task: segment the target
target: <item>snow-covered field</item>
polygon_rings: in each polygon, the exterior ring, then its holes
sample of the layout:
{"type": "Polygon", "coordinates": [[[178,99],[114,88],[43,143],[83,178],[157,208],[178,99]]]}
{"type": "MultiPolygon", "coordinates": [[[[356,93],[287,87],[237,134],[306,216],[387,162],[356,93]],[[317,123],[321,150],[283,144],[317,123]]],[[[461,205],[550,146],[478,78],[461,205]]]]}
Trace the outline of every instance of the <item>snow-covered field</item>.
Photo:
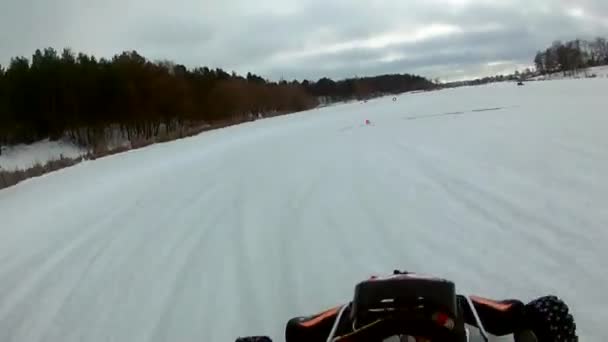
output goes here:
{"type": "Polygon", "coordinates": [[[577,79],[589,77],[593,77],[594,74],[598,78],[608,78],[608,66],[600,66],[596,67],[593,67],[579,71],[577,74],[564,76],[563,72],[559,72],[546,75],[538,76],[531,79],[535,80],[552,80],[573,79],[577,79]]]}
{"type": "Polygon", "coordinates": [[[385,273],[400,268],[447,277],[455,280],[459,291],[493,297],[516,297],[525,300],[553,292],[563,297],[573,308],[582,341],[607,341],[608,235],[608,116],[605,109],[606,79],[530,82],[525,87],[503,84],[403,95],[395,102],[387,98],[332,107],[250,123],[84,163],[0,191],[0,341],[230,341],[242,334],[268,334],[281,341],[284,323],[292,316],[311,313],[350,299],[354,283],[374,273],[385,273]]]}
{"type": "Polygon", "coordinates": [[[62,140],[56,141],[50,141],[47,139],[29,145],[23,144],[8,147],[4,147],[0,156],[0,169],[11,171],[21,169],[26,169],[31,167],[38,163],[43,164],[53,160],[57,160],[63,158],[76,158],[87,153],[88,151],[73,144],[62,140]]]}

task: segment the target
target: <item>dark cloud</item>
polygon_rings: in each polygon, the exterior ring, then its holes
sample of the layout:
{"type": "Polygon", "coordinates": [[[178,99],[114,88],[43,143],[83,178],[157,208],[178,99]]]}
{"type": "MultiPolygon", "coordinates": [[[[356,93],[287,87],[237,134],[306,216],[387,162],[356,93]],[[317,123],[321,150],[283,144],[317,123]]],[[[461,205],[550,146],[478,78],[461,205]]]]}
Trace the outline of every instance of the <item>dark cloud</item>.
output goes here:
{"type": "Polygon", "coordinates": [[[304,78],[315,79],[325,75],[336,77],[402,72],[415,72],[431,77],[454,78],[499,72],[529,65],[535,51],[558,39],[584,38],[599,35],[608,36],[608,2],[601,0],[540,0],[532,2],[520,0],[430,0],[426,1],[386,0],[355,1],[351,0],[224,0],[107,0],[102,2],[89,0],[4,0],[0,5],[0,60],[3,65],[14,55],[29,55],[37,48],[48,46],[64,47],[108,57],[123,50],[134,49],[152,59],[169,59],[192,66],[205,65],[243,72],[251,71],[273,78],[304,78]]]}
{"type": "Polygon", "coordinates": [[[385,49],[379,49],[373,50],[361,48],[353,49],[334,54],[318,55],[308,59],[308,63],[286,67],[281,72],[283,76],[294,77],[302,75],[313,79],[324,73],[328,73],[332,76],[340,78],[345,77],[372,75],[382,73],[399,73],[420,70],[425,70],[424,74],[434,77],[442,77],[441,73],[435,73],[431,72],[433,66],[442,71],[446,65],[456,67],[482,65],[504,60],[517,61],[528,61],[538,47],[536,42],[525,27],[509,27],[504,29],[454,34],[418,42],[393,45],[385,49]],[[404,56],[394,60],[382,61],[387,55],[404,56]],[[512,49],[514,45],[518,46],[517,50],[512,49]]]}

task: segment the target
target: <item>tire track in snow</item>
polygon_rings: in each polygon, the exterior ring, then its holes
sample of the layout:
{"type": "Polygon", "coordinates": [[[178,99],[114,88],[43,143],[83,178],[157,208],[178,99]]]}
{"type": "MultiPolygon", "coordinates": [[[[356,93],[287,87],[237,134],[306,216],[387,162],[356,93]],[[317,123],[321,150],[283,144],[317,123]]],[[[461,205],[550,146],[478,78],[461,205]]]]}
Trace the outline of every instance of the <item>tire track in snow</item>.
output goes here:
{"type": "MultiPolygon", "coordinates": [[[[115,212],[107,214],[103,220],[96,221],[95,225],[83,228],[81,233],[73,236],[73,240],[63,241],[62,248],[52,244],[40,254],[40,265],[37,260],[30,259],[20,264],[16,263],[16,267],[30,270],[38,268],[36,272],[31,272],[23,279],[12,274],[2,274],[10,279],[21,280],[22,284],[13,291],[2,296],[8,300],[2,302],[0,307],[2,315],[0,317],[5,317],[7,312],[12,312],[10,318],[0,318],[0,325],[10,327],[9,336],[23,336],[27,334],[29,340],[38,340],[43,335],[35,336],[25,330],[25,326],[9,322],[11,318],[23,322],[22,315],[30,311],[29,324],[42,324],[46,320],[46,328],[35,329],[31,331],[48,331],[53,320],[48,317],[55,317],[61,313],[74,295],[75,290],[87,279],[94,268],[95,262],[107,252],[108,246],[119,240],[124,239],[132,232],[132,228],[126,227],[121,224],[123,215],[134,208],[139,200],[115,212]],[[51,298],[52,302],[46,303],[44,312],[33,308],[39,304],[25,299],[34,295],[46,298],[51,298]],[[61,278],[64,283],[60,289],[53,285],[61,278]],[[70,286],[65,285],[70,282],[70,286]]],[[[164,228],[161,223],[157,228],[164,228]]]]}
{"type": "MultiPolygon", "coordinates": [[[[135,303],[140,302],[141,309],[149,312],[149,318],[141,321],[141,326],[150,326],[150,328],[131,332],[139,340],[147,340],[150,333],[155,323],[153,315],[162,311],[164,302],[172,300],[171,291],[174,283],[171,275],[176,274],[177,269],[166,266],[182,264],[184,253],[192,243],[191,237],[206,231],[196,232],[197,224],[178,224],[185,215],[193,213],[196,217],[197,210],[193,210],[196,203],[193,199],[206,200],[217,192],[218,186],[213,186],[208,189],[201,189],[193,188],[189,191],[184,192],[183,201],[177,201],[165,209],[170,216],[160,216],[152,226],[130,223],[118,243],[114,244],[112,250],[108,250],[106,256],[112,256],[111,260],[106,257],[106,268],[113,265],[119,269],[129,270],[129,265],[124,263],[153,254],[155,259],[148,258],[149,262],[141,264],[141,269],[133,270],[130,277],[116,279],[127,294],[127,301],[123,304],[128,307],[135,303]],[[156,296],[144,302],[140,301],[140,295],[139,291],[132,291],[141,283],[147,281],[151,272],[166,274],[161,278],[153,281],[152,287],[156,288],[156,296]],[[149,240],[148,237],[154,237],[156,240],[149,240]],[[141,242],[134,244],[134,240],[141,242]]],[[[116,331],[121,331],[120,324],[128,320],[134,321],[133,313],[127,313],[116,327],[116,331]]],[[[65,317],[76,316],[78,313],[70,313],[70,308],[66,307],[65,317]]],[[[193,223],[201,220],[198,218],[193,218],[193,223]]],[[[80,292],[80,298],[87,293],[80,292]]],[[[139,203],[145,206],[151,203],[139,203]]],[[[114,335],[113,331],[105,334],[114,335]]],[[[102,294],[107,296],[105,289],[102,294]]],[[[170,183],[166,185],[172,187],[170,183]]]]}
{"type": "MultiPolygon", "coordinates": [[[[324,177],[324,169],[318,168],[312,177],[310,182],[304,188],[300,185],[286,185],[286,190],[290,192],[281,200],[280,194],[275,194],[275,201],[279,201],[283,206],[275,208],[278,213],[278,221],[275,227],[279,230],[275,232],[279,238],[278,248],[279,268],[277,271],[280,275],[280,292],[283,299],[283,306],[290,307],[302,307],[301,298],[297,294],[301,293],[301,288],[302,284],[298,281],[295,273],[299,271],[296,266],[291,264],[292,256],[296,247],[293,240],[302,238],[302,233],[312,235],[318,227],[303,227],[301,218],[306,207],[305,204],[309,202],[313,195],[318,191],[324,177]]],[[[267,248],[273,248],[273,246],[268,246],[267,248]]],[[[309,248],[308,252],[313,252],[309,248]]]]}
{"type": "MultiPolygon", "coordinates": [[[[480,189],[478,185],[456,178],[459,176],[452,174],[447,174],[434,165],[438,160],[432,161],[420,159],[417,161],[424,166],[425,171],[436,184],[451,198],[454,203],[457,203],[499,228],[496,232],[517,230],[521,229],[519,225],[510,225],[501,217],[515,217],[524,218],[523,210],[514,208],[512,204],[503,199],[499,199],[498,195],[489,193],[488,191],[480,189]],[[489,208],[510,211],[512,215],[501,215],[491,211],[489,208]]],[[[537,240],[538,236],[528,236],[537,240]]],[[[423,155],[418,154],[419,158],[423,155]]]]}
{"type": "MultiPolygon", "coordinates": [[[[27,251],[25,256],[14,253],[11,259],[5,259],[0,270],[0,277],[8,279],[20,278],[17,275],[27,270],[31,270],[35,268],[39,265],[43,265],[50,255],[56,253],[71,240],[79,239],[85,231],[93,235],[102,232],[106,229],[104,225],[112,220],[111,219],[114,214],[110,211],[94,217],[90,220],[94,223],[75,232],[72,230],[59,232],[61,235],[53,237],[45,246],[39,249],[33,248],[27,251]]],[[[128,209],[119,209],[115,212],[125,211],[128,209]]],[[[4,284],[0,284],[0,294],[2,288],[4,284]]]]}
{"type": "MultiPolygon", "coordinates": [[[[16,266],[29,270],[36,269],[36,271],[32,272],[25,276],[9,295],[3,296],[4,300],[0,304],[0,323],[4,320],[8,312],[12,311],[14,307],[27,300],[27,298],[38,289],[45,286],[43,280],[51,274],[56,268],[82,249],[87,250],[90,242],[108,235],[104,228],[109,225],[109,227],[116,217],[112,215],[95,224],[93,229],[85,230],[81,235],[75,235],[73,239],[69,241],[56,251],[49,247],[44,258],[40,257],[44,261],[40,263],[38,267],[34,267],[33,261],[29,261],[24,265],[16,266]]],[[[123,212],[129,210],[124,208],[118,211],[123,212]]],[[[6,273],[1,276],[5,277],[6,273]]]]}
{"type": "MultiPolygon", "coordinates": [[[[515,230],[533,239],[538,243],[542,243],[543,238],[536,234],[529,233],[535,231],[532,227],[542,228],[545,231],[555,231],[560,232],[560,235],[568,239],[572,239],[577,238],[575,234],[550,221],[532,213],[528,209],[521,207],[497,193],[487,190],[463,177],[453,174],[448,174],[437,167],[432,162],[426,161],[421,161],[425,166],[426,172],[432,175],[434,180],[452,197],[458,202],[464,204],[485,219],[490,221],[505,231],[515,230]],[[503,218],[507,217],[517,223],[518,221],[526,225],[509,225],[503,218]],[[507,213],[492,213],[489,208],[499,208],[507,213]]],[[[560,255],[562,252],[557,249],[553,249],[554,255],[560,255]]],[[[453,170],[457,169],[452,166],[448,167],[453,170]]]]}
{"type": "MultiPolygon", "coordinates": [[[[559,278],[564,265],[558,261],[563,253],[562,244],[558,241],[548,242],[546,231],[562,231],[562,227],[557,227],[549,221],[541,219],[496,194],[483,189],[479,186],[461,179],[456,175],[446,173],[436,166],[437,160],[428,160],[428,156],[423,153],[417,153],[418,163],[424,167],[425,171],[453,201],[478,217],[491,224],[485,226],[495,231],[490,237],[490,241],[497,241],[495,245],[485,243],[486,255],[491,250],[490,254],[495,256],[502,255],[501,258],[508,259],[510,255],[518,250],[535,257],[530,257],[534,262],[521,266],[535,269],[552,270],[554,277],[559,278]],[[523,237],[518,239],[523,242],[517,249],[505,250],[496,237],[508,235],[512,236],[517,235],[523,237]]],[[[497,280],[506,277],[495,267],[495,263],[491,265],[487,263],[474,263],[470,267],[479,269],[479,274],[485,274],[497,280]]],[[[510,286],[520,288],[521,293],[527,293],[526,287],[530,283],[517,283],[510,286]]],[[[473,261],[480,254],[472,250],[466,250],[460,252],[469,255],[473,261]]],[[[451,170],[455,170],[454,166],[446,167],[451,170]]],[[[568,238],[562,237],[560,241],[566,241],[568,238]]],[[[591,278],[596,278],[596,275],[588,274],[591,278]]],[[[528,273],[534,273],[533,269],[528,273]]]]}
{"type": "MultiPolygon", "coordinates": [[[[242,177],[239,177],[238,188],[235,192],[234,199],[234,210],[236,214],[236,222],[232,228],[233,245],[235,256],[235,264],[231,266],[234,276],[234,285],[239,284],[240,291],[235,291],[234,295],[238,297],[239,310],[245,310],[245,308],[253,308],[252,312],[259,313],[264,306],[259,300],[255,286],[260,280],[256,275],[256,265],[251,263],[251,248],[255,249],[260,247],[260,241],[258,237],[251,235],[251,231],[254,227],[248,226],[245,220],[247,204],[253,204],[253,202],[247,203],[245,199],[248,199],[246,190],[247,185],[242,177]]],[[[246,325],[257,327],[262,326],[259,314],[254,314],[247,317],[246,325]]],[[[267,227],[256,227],[258,229],[267,229],[267,227]]],[[[258,287],[259,290],[264,291],[264,289],[258,287]]]]}
{"type": "MultiPolygon", "coordinates": [[[[530,187],[541,195],[525,197],[525,187],[534,182],[544,183],[536,163],[528,167],[525,161],[556,151],[535,136],[537,131],[551,139],[580,141],[580,148],[601,149],[604,136],[598,123],[581,122],[583,115],[566,123],[581,131],[546,129],[558,124],[559,113],[538,113],[536,122],[516,117],[511,121],[500,115],[472,115],[456,119],[403,121],[398,112],[412,112],[419,108],[442,112],[464,107],[461,100],[470,95],[475,107],[491,107],[501,104],[491,96],[519,99],[521,92],[509,96],[509,90],[479,87],[474,90],[464,88],[410,97],[402,105],[370,106],[378,126],[362,128],[356,125],[364,119],[354,106],[329,108],[315,118],[295,115],[209,133],[205,138],[191,138],[96,162],[19,186],[21,193],[1,196],[0,208],[11,223],[1,228],[0,307],[6,314],[0,320],[0,340],[37,342],[114,341],[228,341],[245,333],[267,333],[281,341],[284,323],[291,315],[304,314],[350,299],[353,283],[373,271],[387,271],[394,263],[454,279],[459,287],[525,298],[549,288],[571,297],[583,340],[603,340],[602,322],[606,320],[601,301],[606,275],[603,248],[607,215],[601,204],[607,193],[600,176],[606,162],[586,156],[583,167],[576,153],[560,154],[554,165],[563,169],[553,181],[573,181],[568,188],[547,189],[530,187]],[[546,248],[524,234],[542,231],[559,241],[583,235],[575,249],[564,249],[558,274],[540,259],[563,247],[546,248]],[[526,206],[546,196],[571,193],[573,198],[561,199],[543,213],[526,206]],[[97,179],[103,176],[109,179],[77,195],[69,193],[79,178],[97,179]],[[493,152],[500,151],[490,159],[508,172],[495,179],[474,167],[485,165],[493,152]],[[52,192],[62,204],[43,210],[40,197],[52,192]],[[195,192],[220,181],[221,185],[208,198],[195,192]],[[120,200],[74,205],[95,196],[120,200]],[[37,234],[47,229],[34,225],[47,221],[51,227],[41,243],[37,234]],[[492,239],[499,239],[501,251],[484,249],[492,239]],[[19,206],[32,216],[19,217],[11,212],[19,206]],[[117,214],[116,207],[129,205],[133,212],[117,214]],[[116,217],[116,222],[95,219],[107,213],[116,217]],[[565,223],[554,212],[569,209],[565,223]],[[101,223],[109,236],[92,233],[101,223]],[[312,153],[319,157],[303,163],[300,157],[312,153]],[[138,206],[120,197],[141,197],[138,206]],[[316,168],[322,161],[329,164],[326,174],[316,168]],[[528,233],[524,223],[544,227],[528,233]],[[123,189],[108,188],[117,177],[123,189]],[[576,222],[592,227],[567,229],[576,222]],[[350,125],[355,128],[339,133],[339,129],[350,125]],[[400,140],[411,149],[399,149],[400,140]],[[590,130],[594,139],[583,137],[590,130]],[[29,285],[33,290],[18,289],[29,285]],[[251,134],[246,130],[260,128],[251,134]]],[[[604,115],[593,104],[588,111],[600,118],[604,115]]],[[[554,108],[559,109],[566,101],[556,95],[554,108]]],[[[581,82],[584,93],[594,91],[581,82]]]]}
{"type": "MultiPolygon", "coordinates": [[[[217,212],[211,219],[192,220],[186,224],[191,228],[186,238],[191,241],[184,250],[184,258],[177,268],[174,285],[163,306],[161,313],[149,341],[168,341],[176,339],[171,335],[172,327],[177,325],[183,335],[193,338],[200,335],[192,331],[184,332],[187,327],[196,327],[196,318],[202,320],[206,319],[200,313],[196,315],[191,312],[184,312],[183,308],[192,305],[199,306],[203,301],[196,303],[197,294],[201,289],[204,275],[201,261],[205,260],[205,250],[211,241],[211,234],[219,225],[220,219],[229,214],[229,210],[217,212]],[[193,296],[188,299],[188,295],[193,296]]],[[[211,195],[201,197],[194,201],[188,203],[183,209],[184,213],[192,209],[208,207],[209,198],[215,196],[221,189],[218,185],[211,195]]],[[[208,279],[213,282],[213,276],[209,275],[208,279]]],[[[212,292],[208,293],[213,296],[212,292]]]]}

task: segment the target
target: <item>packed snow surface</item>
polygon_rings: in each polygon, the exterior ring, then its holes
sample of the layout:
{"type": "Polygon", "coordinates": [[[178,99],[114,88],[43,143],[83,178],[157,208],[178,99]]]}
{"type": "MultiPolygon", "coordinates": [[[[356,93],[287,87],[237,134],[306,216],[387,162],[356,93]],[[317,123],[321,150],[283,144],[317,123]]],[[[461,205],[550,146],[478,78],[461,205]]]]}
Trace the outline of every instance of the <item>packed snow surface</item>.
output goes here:
{"type": "Polygon", "coordinates": [[[398,268],[451,278],[460,292],[499,298],[519,298],[526,301],[551,292],[560,295],[573,308],[582,342],[607,340],[608,234],[608,115],[605,104],[608,79],[531,82],[520,88],[513,83],[412,94],[336,106],[241,125],[80,164],[0,191],[0,341],[42,341],[231,341],[239,335],[267,334],[280,341],[285,323],[291,316],[309,314],[351,299],[356,281],[398,268]]]}

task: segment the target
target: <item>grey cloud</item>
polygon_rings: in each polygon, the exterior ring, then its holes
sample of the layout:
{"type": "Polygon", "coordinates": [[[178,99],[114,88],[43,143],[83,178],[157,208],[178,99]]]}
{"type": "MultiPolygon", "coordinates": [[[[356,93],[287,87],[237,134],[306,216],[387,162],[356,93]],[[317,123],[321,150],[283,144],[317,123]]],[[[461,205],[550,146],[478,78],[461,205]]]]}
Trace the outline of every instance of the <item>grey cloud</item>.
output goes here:
{"type": "Polygon", "coordinates": [[[294,70],[285,69],[280,72],[285,75],[294,76],[300,73],[310,73],[306,76],[315,79],[325,72],[329,72],[331,76],[340,77],[362,76],[383,73],[401,73],[432,66],[482,64],[504,59],[524,59],[529,57],[537,47],[524,28],[513,28],[492,32],[479,32],[447,36],[418,43],[403,44],[390,47],[390,52],[397,55],[401,54],[409,57],[389,62],[379,62],[387,51],[383,50],[353,49],[343,53],[327,56],[317,56],[309,61],[313,68],[308,67],[294,70]],[[341,66],[319,73],[316,69],[323,68],[323,64],[336,65],[341,66]],[[513,51],[513,43],[518,43],[521,48],[513,51]],[[508,54],[509,58],[505,58],[508,54]]]}
{"type": "Polygon", "coordinates": [[[181,46],[186,47],[204,44],[214,38],[215,34],[214,29],[200,25],[194,25],[190,22],[182,23],[180,22],[174,23],[165,20],[157,23],[154,27],[143,30],[137,33],[136,39],[140,41],[141,46],[146,46],[177,47],[181,46]]]}
{"type": "Polygon", "coordinates": [[[101,2],[86,0],[4,0],[0,5],[0,63],[5,64],[12,55],[31,55],[34,49],[51,45],[57,48],[67,47],[107,57],[126,49],[134,49],[152,59],[169,59],[191,66],[205,65],[243,72],[252,71],[271,78],[318,78],[322,76],[341,77],[401,72],[418,72],[431,77],[460,77],[464,73],[471,75],[498,70],[487,66],[489,62],[506,61],[505,66],[530,63],[535,51],[558,39],[586,38],[596,35],[608,36],[608,3],[603,0],[539,0],[532,3],[521,0],[505,0],[493,3],[485,0],[471,0],[463,4],[455,4],[449,0],[408,1],[402,0],[375,0],[365,1],[343,0],[223,0],[108,0],[101,2]],[[347,42],[367,40],[395,30],[415,32],[433,24],[451,25],[460,29],[458,33],[428,37],[417,42],[385,44],[377,49],[358,46],[327,52],[321,48],[347,42]],[[276,57],[291,51],[321,51],[316,54],[277,62],[276,57]],[[567,11],[582,8],[584,17],[571,16],[567,11]],[[397,56],[387,62],[386,56],[397,56]]]}
{"type": "Polygon", "coordinates": [[[452,35],[416,43],[388,47],[384,50],[376,51],[358,49],[311,58],[308,65],[280,69],[280,74],[293,76],[302,75],[313,79],[327,73],[336,77],[345,77],[392,72],[408,72],[424,71],[425,75],[432,76],[450,77],[450,70],[461,68],[467,69],[469,74],[475,76],[484,70],[499,69],[487,67],[487,63],[498,61],[508,61],[512,66],[530,64],[535,52],[551,43],[555,39],[589,38],[594,34],[602,34],[601,27],[569,16],[555,9],[553,15],[547,16],[532,13],[524,7],[500,8],[479,5],[474,12],[452,11],[436,13],[434,19],[442,22],[460,25],[464,30],[464,34],[452,35]],[[415,56],[386,63],[379,60],[387,53],[415,56]],[[481,31],[475,29],[486,25],[495,25],[500,28],[481,31]],[[317,66],[324,64],[336,67],[325,70],[317,66]],[[364,63],[375,59],[378,63],[364,63]]]}

